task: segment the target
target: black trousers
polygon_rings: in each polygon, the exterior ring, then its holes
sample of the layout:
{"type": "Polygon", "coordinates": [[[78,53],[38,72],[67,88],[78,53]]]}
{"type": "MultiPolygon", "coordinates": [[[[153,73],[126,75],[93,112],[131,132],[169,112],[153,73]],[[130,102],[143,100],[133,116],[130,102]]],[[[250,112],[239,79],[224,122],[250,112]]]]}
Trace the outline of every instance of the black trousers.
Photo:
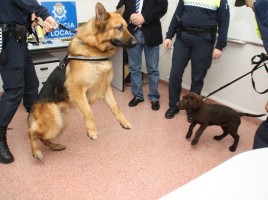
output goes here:
{"type": "Polygon", "coordinates": [[[180,36],[176,38],[174,45],[172,60],[172,64],[169,79],[169,107],[175,107],[177,102],[180,100],[181,89],[181,85],[184,72],[187,65],[191,59],[191,86],[190,91],[200,94],[204,84],[204,79],[206,75],[207,71],[210,67],[212,62],[212,55],[214,47],[215,39],[210,33],[205,33],[201,35],[197,35],[189,34],[183,31],[180,36]]]}
{"type": "Polygon", "coordinates": [[[0,98],[0,126],[8,126],[16,112],[18,108],[21,101],[23,100],[23,104],[26,109],[30,109],[32,106],[35,99],[37,99],[39,82],[36,74],[31,55],[27,47],[26,41],[16,41],[12,34],[7,40],[4,49],[6,56],[6,62],[0,66],[0,70],[1,76],[3,82],[3,86],[4,92],[0,98]]]}
{"type": "Polygon", "coordinates": [[[261,123],[256,132],[254,137],[253,148],[254,149],[263,148],[268,147],[268,117],[266,120],[261,123]]]}

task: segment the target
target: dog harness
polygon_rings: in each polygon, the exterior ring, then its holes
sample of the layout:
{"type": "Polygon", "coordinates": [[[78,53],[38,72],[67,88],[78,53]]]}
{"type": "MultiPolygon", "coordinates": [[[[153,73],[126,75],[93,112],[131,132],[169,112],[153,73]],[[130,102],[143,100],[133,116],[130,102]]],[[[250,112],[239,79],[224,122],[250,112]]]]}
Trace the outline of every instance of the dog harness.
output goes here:
{"type": "Polygon", "coordinates": [[[92,57],[76,56],[72,56],[66,55],[60,62],[59,66],[57,66],[61,69],[62,69],[66,68],[69,63],[70,60],[74,60],[87,61],[107,61],[110,59],[107,57],[92,57]]]}

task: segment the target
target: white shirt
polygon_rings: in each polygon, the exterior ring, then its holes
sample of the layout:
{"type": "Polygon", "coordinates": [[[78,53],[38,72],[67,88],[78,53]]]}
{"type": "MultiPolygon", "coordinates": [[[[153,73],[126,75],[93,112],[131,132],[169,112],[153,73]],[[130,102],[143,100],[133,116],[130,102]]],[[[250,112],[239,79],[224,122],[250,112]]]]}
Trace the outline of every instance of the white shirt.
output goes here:
{"type": "Polygon", "coordinates": [[[143,4],[143,0],[140,0],[139,10],[138,13],[141,13],[142,8],[143,4]]]}

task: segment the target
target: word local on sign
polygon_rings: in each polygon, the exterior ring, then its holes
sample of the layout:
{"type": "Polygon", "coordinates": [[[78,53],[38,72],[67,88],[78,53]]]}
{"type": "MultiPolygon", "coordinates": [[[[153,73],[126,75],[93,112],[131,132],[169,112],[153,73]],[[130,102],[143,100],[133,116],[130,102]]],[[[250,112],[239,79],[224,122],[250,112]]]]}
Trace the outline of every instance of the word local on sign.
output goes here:
{"type": "MultiPolygon", "coordinates": [[[[70,31],[61,29],[57,29],[50,33],[51,35],[51,37],[65,37],[72,36],[75,34],[70,31]]],[[[73,22],[69,23],[65,23],[61,24],[68,28],[72,30],[74,30],[76,28],[73,22]]]]}

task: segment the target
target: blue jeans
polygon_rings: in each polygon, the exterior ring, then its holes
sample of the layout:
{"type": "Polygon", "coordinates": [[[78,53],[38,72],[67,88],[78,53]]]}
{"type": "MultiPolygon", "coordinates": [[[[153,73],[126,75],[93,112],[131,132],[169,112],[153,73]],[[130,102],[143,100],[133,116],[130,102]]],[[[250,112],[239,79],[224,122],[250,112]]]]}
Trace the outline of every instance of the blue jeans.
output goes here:
{"type": "Polygon", "coordinates": [[[134,34],[134,36],[137,40],[138,41],[138,45],[133,48],[129,49],[127,49],[128,57],[128,62],[131,75],[131,86],[132,94],[136,97],[143,100],[144,99],[142,87],[142,73],[141,69],[142,59],[142,51],[144,50],[146,65],[147,69],[147,73],[149,88],[150,92],[149,90],[148,98],[152,101],[159,101],[160,95],[158,91],[159,73],[158,67],[159,55],[159,46],[152,47],[148,47],[145,42],[143,34],[141,30],[137,30],[134,34]]]}

